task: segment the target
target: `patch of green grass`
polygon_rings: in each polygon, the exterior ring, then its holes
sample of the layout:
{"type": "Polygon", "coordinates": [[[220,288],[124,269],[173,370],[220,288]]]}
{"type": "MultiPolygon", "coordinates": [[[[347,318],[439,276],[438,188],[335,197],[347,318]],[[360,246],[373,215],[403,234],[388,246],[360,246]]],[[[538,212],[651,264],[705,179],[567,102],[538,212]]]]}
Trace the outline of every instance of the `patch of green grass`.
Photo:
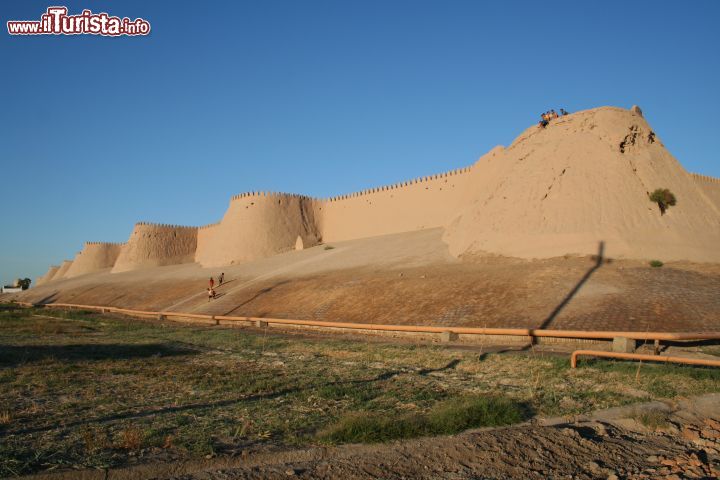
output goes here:
{"type": "Polygon", "coordinates": [[[665,264],[661,261],[657,260],[651,260],[649,263],[650,266],[656,268],[662,267],[665,264]]]}
{"type": "Polygon", "coordinates": [[[330,443],[374,443],[403,438],[409,438],[427,435],[429,430],[427,418],[416,414],[406,414],[398,417],[394,417],[374,412],[355,412],[347,415],[330,427],[320,432],[319,438],[330,443]]]}
{"type": "Polygon", "coordinates": [[[665,378],[652,378],[646,385],[647,390],[656,398],[671,398],[677,396],[678,392],[677,388],[669,381],[665,378]]]}
{"type": "Polygon", "coordinates": [[[525,420],[531,416],[532,412],[528,405],[523,402],[519,402],[508,397],[479,395],[453,399],[439,404],[431,410],[428,416],[432,434],[451,434],[460,432],[471,428],[499,426],[517,423],[525,420]]]}
{"type": "Polygon", "coordinates": [[[368,412],[356,412],[345,416],[337,422],[319,433],[320,439],[333,443],[374,443],[421,436],[455,434],[471,428],[507,425],[520,422],[529,417],[530,410],[524,405],[508,398],[495,396],[472,396],[447,401],[439,404],[426,414],[412,413],[394,417],[383,414],[368,412]]]}
{"type": "Polygon", "coordinates": [[[664,429],[669,426],[669,414],[659,409],[649,409],[636,412],[631,416],[647,428],[655,431],[664,429]]]}
{"type": "Polygon", "coordinates": [[[318,389],[318,393],[322,398],[336,400],[346,399],[361,403],[366,402],[375,398],[381,393],[367,384],[339,383],[333,383],[321,387],[318,389]]]}

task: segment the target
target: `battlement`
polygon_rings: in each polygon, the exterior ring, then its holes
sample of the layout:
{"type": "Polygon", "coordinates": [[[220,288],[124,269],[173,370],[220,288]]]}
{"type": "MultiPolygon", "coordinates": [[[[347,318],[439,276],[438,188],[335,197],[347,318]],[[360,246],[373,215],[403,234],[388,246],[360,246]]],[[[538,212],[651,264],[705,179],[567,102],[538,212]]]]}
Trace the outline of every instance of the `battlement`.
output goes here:
{"type": "Polygon", "coordinates": [[[220,222],[216,222],[214,223],[213,223],[197,227],[199,231],[200,230],[203,230],[216,227],[220,225],[220,222]]]}
{"type": "Polygon", "coordinates": [[[121,246],[125,245],[126,242],[104,242],[90,241],[86,241],[85,243],[84,241],[84,246],[117,246],[121,247],[121,246]]]}
{"type": "Polygon", "coordinates": [[[691,176],[698,180],[699,180],[716,184],[720,184],[720,178],[694,173],[690,173],[691,176]]]}
{"type": "Polygon", "coordinates": [[[418,177],[410,180],[363,190],[343,195],[320,199],[317,199],[322,202],[333,202],[370,195],[387,191],[398,190],[407,187],[457,175],[461,175],[469,172],[473,167],[470,166],[428,176],[418,177]]]}
{"type": "Polygon", "coordinates": [[[417,184],[468,173],[473,166],[468,166],[441,173],[419,177],[410,180],[382,186],[367,189],[342,195],[324,198],[319,198],[293,193],[266,191],[250,191],[231,196],[231,202],[237,200],[253,197],[276,197],[299,198],[321,202],[332,202],[369,195],[376,193],[392,190],[400,189],[417,184]]]}
{"type": "Polygon", "coordinates": [[[295,198],[299,198],[311,200],[317,200],[313,198],[308,196],[292,193],[279,192],[267,191],[252,191],[238,194],[231,197],[231,202],[234,201],[246,198],[255,197],[274,197],[295,198]]]}
{"type": "Polygon", "coordinates": [[[147,222],[142,221],[135,223],[135,227],[141,226],[142,227],[149,227],[165,229],[185,229],[189,230],[198,229],[198,227],[192,226],[177,225],[171,224],[166,224],[147,222]]]}

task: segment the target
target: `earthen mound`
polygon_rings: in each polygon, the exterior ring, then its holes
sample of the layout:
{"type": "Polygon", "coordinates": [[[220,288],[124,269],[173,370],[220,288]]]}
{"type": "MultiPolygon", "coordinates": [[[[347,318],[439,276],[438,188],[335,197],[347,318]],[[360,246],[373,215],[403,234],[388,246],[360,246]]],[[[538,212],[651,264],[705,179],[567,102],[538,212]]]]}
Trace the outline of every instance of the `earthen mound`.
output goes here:
{"type": "Polygon", "coordinates": [[[546,258],[568,254],[596,254],[602,245],[606,256],[646,259],[655,258],[666,260],[720,261],[720,210],[711,197],[665,148],[651,127],[640,114],[618,108],[602,107],[555,119],[545,128],[535,126],[526,130],[507,149],[494,151],[482,157],[472,168],[463,208],[447,226],[444,238],[454,255],[484,252],[527,258],[546,258]],[[658,188],[669,188],[675,195],[678,202],[663,215],[656,204],[649,202],[649,193],[658,188]]]}

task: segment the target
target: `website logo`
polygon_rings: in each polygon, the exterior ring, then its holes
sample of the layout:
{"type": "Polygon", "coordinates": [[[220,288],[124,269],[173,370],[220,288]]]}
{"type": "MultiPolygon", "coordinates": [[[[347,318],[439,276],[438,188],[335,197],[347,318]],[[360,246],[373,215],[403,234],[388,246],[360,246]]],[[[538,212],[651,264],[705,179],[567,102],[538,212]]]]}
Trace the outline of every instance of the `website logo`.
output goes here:
{"type": "Polygon", "coordinates": [[[111,16],[104,12],[100,13],[93,13],[88,9],[84,9],[79,15],[68,15],[68,9],[64,6],[53,6],[48,8],[39,21],[25,20],[19,20],[7,21],[8,34],[13,35],[79,35],[83,34],[109,36],[126,36],[149,35],[151,28],[150,23],[142,18],[133,19],[111,16]]]}

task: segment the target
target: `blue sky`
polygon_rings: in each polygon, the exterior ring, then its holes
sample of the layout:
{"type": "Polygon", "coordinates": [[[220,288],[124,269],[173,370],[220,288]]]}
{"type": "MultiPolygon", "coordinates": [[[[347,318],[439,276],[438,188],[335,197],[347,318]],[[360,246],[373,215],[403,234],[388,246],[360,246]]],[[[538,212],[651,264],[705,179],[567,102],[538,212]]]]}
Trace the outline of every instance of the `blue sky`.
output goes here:
{"type": "Polygon", "coordinates": [[[356,1],[112,2],[40,2],[24,0],[0,3],[3,30],[0,41],[2,107],[0,111],[0,180],[3,205],[0,215],[0,281],[42,275],[49,264],[72,258],[85,241],[125,241],[137,220],[200,226],[220,219],[232,194],[253,190],[288,191],[323,197],[466,166],[497,144],[507,144],[548,108],[578,110],[604,105],[639,106],[665,144],[689,171],[720,177],[717,142],[720,125],[720,2],[607,1],[601,2],[356,1]],[[5,27],[6,20],[37,19],[53,4],[67,5],[72,15],[84,9],[151,21],[152,32],[148,37],[50,36],[9,36],[5,27]]]}

